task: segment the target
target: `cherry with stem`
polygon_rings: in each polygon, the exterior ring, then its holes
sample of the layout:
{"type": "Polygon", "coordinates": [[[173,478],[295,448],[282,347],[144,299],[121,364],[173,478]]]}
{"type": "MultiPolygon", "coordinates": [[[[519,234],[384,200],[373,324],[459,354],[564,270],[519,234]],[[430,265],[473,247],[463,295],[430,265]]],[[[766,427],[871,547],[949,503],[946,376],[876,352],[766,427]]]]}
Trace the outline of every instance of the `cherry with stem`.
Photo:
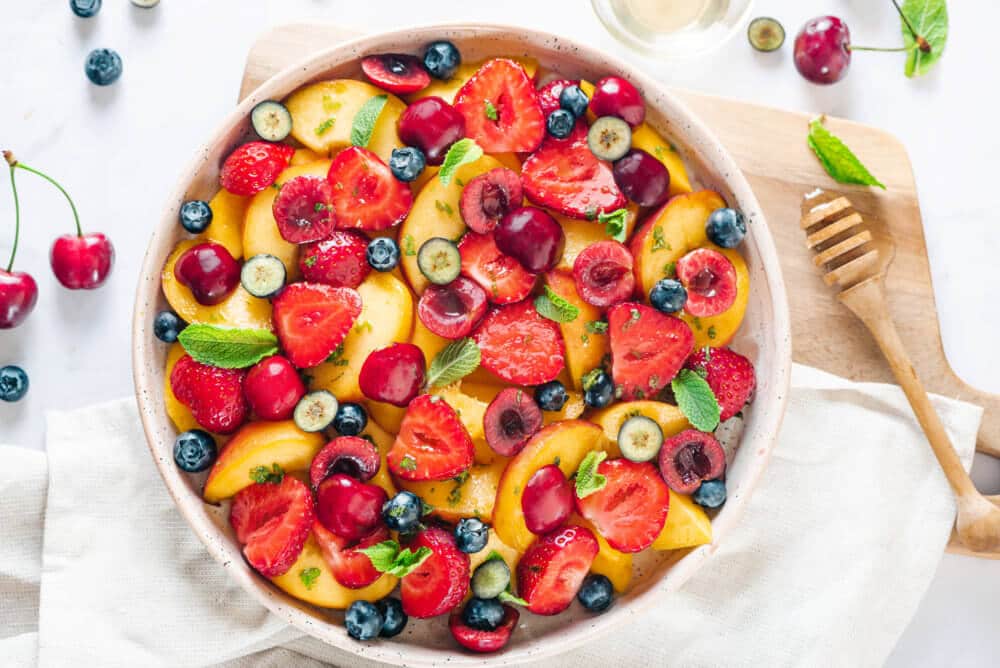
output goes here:
{"type": "Polygon", "coordinates": [[[15,208],[15,229],[12,249],[5,269],[0,269],[0,329],[11,329],[20,325],[29,315],[37,302],[38,292],[37,284],[31,275],[25,272],[15,272],[13,268],[20,240],[20,204],[14,176],[14,166],[10,165],[10,176],[15,208]]]}

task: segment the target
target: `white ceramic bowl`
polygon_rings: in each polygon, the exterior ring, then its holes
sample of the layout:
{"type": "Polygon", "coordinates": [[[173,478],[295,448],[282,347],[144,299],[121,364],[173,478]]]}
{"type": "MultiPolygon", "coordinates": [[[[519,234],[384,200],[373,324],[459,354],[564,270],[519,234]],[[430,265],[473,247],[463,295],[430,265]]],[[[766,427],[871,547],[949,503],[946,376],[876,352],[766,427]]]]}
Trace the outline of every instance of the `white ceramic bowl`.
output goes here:
{"type": "Polygon", "coordinates": [[[151,239],[140,276],[133,320],[134,379],[141,416],[151,452],[175,504],[212,556],[249,592],[272,612],[304,632],[350,653],[399,665],[508,665],[558,654],[580,646],[613,629],[637,621],[636,613],[663,600],[701,568],[737,523],[773,447],[785,407],[791,361],[789,314],[778,259],[758,202],[731,157],[708,130],[661,85],[637,69],[585,45],[539,31],[499,25],[432,25],[363,37],[335,45],[273,77],[235,108],[196,156],[168,202],[151,239]],[[575,605],[557,617],[537,617],[525,611],[508,647],[496,655],[474,655],[460,650],[451,638],[444,619],[411,623],[400,637],[359,644],[347,636],[340,612],[323,610],[298,602],[255,573],[244,560],[222,509],[201,502],[199,481],[180,471],[173,462],[172,447],[176,432],[165,412],[163,401],[165,347],[152,334],[153,316],[167,305],[160,289],[160,271],[173,247],[185,234],[177,222],[179,206],[188,198],[208,199],[217,191],[219,166],[231,150],[250,136],[249,111],[263,99],[282,99],[303,84],[334,77],[360,77],[359,58],[381,52],[419,52],[423,44],[442,38],[453,40],[468,61],[494,56],[532,56],[546,69],[569,77],[595,79],[610,74],[625,76],[646,96],[648,120],[678,146],[699,185],[715,189],[747,215],[750,231],[742,248],[750,270],[751,290],[746,318],[733,347],[752,358],[757,370],[756,400],[749,410],[741,448],[728,472],[728,502],[713,521],[714,543],[690,551],[645,555],[638,559],[632,586],[607,613],[594,616],[575,605]]]}

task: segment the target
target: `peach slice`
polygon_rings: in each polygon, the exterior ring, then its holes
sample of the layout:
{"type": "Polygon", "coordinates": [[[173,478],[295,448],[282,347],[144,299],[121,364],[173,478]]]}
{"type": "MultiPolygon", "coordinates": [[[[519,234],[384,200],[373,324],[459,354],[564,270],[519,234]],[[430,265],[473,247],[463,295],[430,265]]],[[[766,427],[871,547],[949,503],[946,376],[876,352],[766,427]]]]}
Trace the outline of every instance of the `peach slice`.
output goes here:
{"type": "MultiPolygon", "coordinates": [[[[585,248],[600,241],[604,241],[610,238],[606,230],[606,225],[595,221],[580,220],[567,217],[552,211],[548,211],[559,222],[563,229],[565,237],[565,246],[563,255],[557,267],[571,272],[576,258],[585,248]]],[[[638,219],[639,207],[630,201],[626,206],[628,213],[625,223],[626,239],[633,233],[638,219]]]]}
{"type": "Polygon", "coordinates": [[[624,592],[630,583],[632,575],[632,554],[624,553],[612,548],[591,522],[576,514],[571,518],[570,523],[583,526],[591,530],[598,542],[599,550],[591,566],[591,572],[603,575],[609,578],[616,592],[624,592]]]}
{"type": "Polygon", "coordinates": [[[164,398],[165,410],[178,432],[182,432],[194,429],[202,429],[188,407],[180,402],[173,393],[170,377],[173,369],[178,360],[187,353],[180,343],[173,343],[169,349],[166,361],[164,375],[164,398]]]}
{"type": "MultiPolygon", "coordinates": [[[[470,63],[461,63],[453,76],[447,80],[433,79],[429,86],[405,98],[411,103],[418,99],[433,96],[440,97],[449,103],[453,103],[455,95],[471,76],[477,72],[485,61],[482,60],[470,63]]],[[[538,70],[538,62],[531,58],[520,57],[522,58],[510,58],[523,66],[529,78],[534,78],[538,70]]]]}
{"type": "Polygon", "coordinates": [[[604,334],[588,331],[587,324],[600,320],[602,316],[600,309],[585,302],[578,294],[573,276],[566,271],[557,269],[546,274],[546,282],[554,292],[568,301],[579,309],[579,315],[572,321],[559,324],[565,345],[566,357],[566,364],[572,385],[578,390],[582,388],[582,379],[583,375],[600,365],[602,358],[609,352],[608,337],[604,334]]]}
{"type": "Polygon", "coordinates": [[[475,444],[475,462],[481,464],[488,464],[493,462],[497,455],[488,445],[485,440],[484,425],[483,419],[489,404],[462,391],[461,381],[446,387],[433,389],[431,393],[441,397],[453,408],[475,444]]]}
{"type": "Polygon", "coordinates": [[[368,482],[383,488],[390,499],[397,493],[397,489],[390,475],[386,461],[386,456],[394,441],[394,436],[383,429],[377,424],[370,420],[361,435],[369,437],[379,450],[380,460],[380,467],[378,471],[368,482]]]}
{"type": "Polygon", "coordinates": [[[324,160],[327,156],[324,155],[307,148],[299,148],[301,149],[296,149],[290,161],[289,165],[293,167],[324,160]]]}
{"type": "Polygon", "coordinates": [[[662,137],[648,123],[644,123],[632,130],[632,147],[643,150],[657,158],[669,171],[670,177],[669,196],[691,192],[692,188],[688,174],[682,158],[673,145],[662,137]]]}
{"type": "Polygon", "coordinates": [[[702,508],[694,503],[689,496],[676,493],[670,489],[669,512],[663,529],[651,546],[657,550],[671,550],[692,547],[712,542],[712,526],[710,520],[702,508]]]}
{"type": "MultiPolygon", "coordinates": [[[[577,419],[582,415],[586,407],[583,401],[583,393],[567,389],[568,400],[560,411],[543,411],[544,424],[546,425],[561,421],[577,419]]],[[[480,382],[476,380],[470,381],[466,380],[461,383],[463,392],[488,405],[505,386],[480,382]]]]}
{"type": "Polygon", "coordinates": [[[452,341],[450,341],[428,330],[418,316],[414,321],[413,331],[410,342],[418,347],[423,351],[425,358],[425,363],[429,366],[436,355],[452,341]]]}
{"type": "Polygon", "coordinates": [[[242,238],[245,215],[251,198],[235,195],[221,188],[216,195],[210,200],[209,205],[212,212],[212,222],[206,230],[196,238],[200,241],[213,241],[225,247],[235,259],[239,260],[243,255],[243,245],[242,238]]]}
{"type": "Polygon", "coordinates": [[[639,400],[619,403],[592,413],[589,418],[593,422],[602,428],[607,438],[616,444],[609,454],[612,458],[620,456],[617,452],[617,439],[619,430],[626,420],[634,416],[645,416],[657,422],[663,432],[664,438],[668,438],[690,427],[688,420],[677,407],[663,402],[648,400],[639,400]]]}
{"type": "Polygon", "coordinates": [[[398,434],[402,420],[405,415],[406,407],[399,407],[388,403],[368,400],[366,403],[370,417],[381,429],[394,435],[398,434]]]}
{"type": "Polygon", "coordinates": [[[474,573],[476,568],[483,563],[495,552],[501,556],[511,571],[511,591],[517,591],[516,582],[516,567],[522,555],[522,553],[507,545],[501,540],[495,531],[490,531],[487,544],[484,549],[469,555],[470,559],[470,573],[474,573]]]}
{"type": "Polygon", "coordinates": [[[468,476],[461,476],[455,479],[440,481],[398,481],[399,488],[411,491],[433,508],[433,515],[449,522],[455,522],[464,517],[479,517],[488,522],[494,515],[498,488],[501,477],[508,462],[507,458],[497,456],[492,464],[475,464],[468,469],[468,476]]]}

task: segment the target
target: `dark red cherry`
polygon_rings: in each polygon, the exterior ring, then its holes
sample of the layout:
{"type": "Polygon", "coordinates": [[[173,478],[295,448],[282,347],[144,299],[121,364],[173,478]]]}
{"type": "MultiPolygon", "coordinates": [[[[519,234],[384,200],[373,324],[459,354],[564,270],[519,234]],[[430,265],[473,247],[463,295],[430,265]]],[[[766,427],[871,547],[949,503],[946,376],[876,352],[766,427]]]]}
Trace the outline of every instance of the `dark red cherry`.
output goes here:
{"type": "Polygon", "coordinates": [[[399,119],[398,132],[401,141],[407,145],[419,148],[425,154],[428,165],[441,165],[450,145],[465,137],[465,119],[455,108],[440,97],[432,96],[419,99],[407,107],[399,119]]]}
{"type": "Polygon", "coordinates": [[[573,273],[576,289],[584,301],[600,308],[605,308],[628,300],[633,294],[635,286],[635,279],[633,271],[634,259],[626,246],[614,240],[604,240],[592,244],[581,251],[574,262],[573,273]]]}
{"type": "Polygon", "coordinates": [[[556,266],[562,256],[565,244],[565,236],[561,226],[553,217],[544,210],[534,207],[522,207],[512,211],[502,218],[495,231],[495,241],[500,251],[518,260],[527,271],[534,273],[546,272],[556,266]]]}
{"type": "Polygon", "coordinates": [[[291,418],[298,401],[306,394],[306,388],[296,369],[286,357],[275,355],[262,360],[249,369],[244,381],[244,393],[248,402],[256,415],[262,420],[286,420],[291,418]]]}
{"type": "Polygon", "coordinates": [[[385,402],[404,407],[418,394],[424,382],[426,369],[425,358],[420,348],[415,345],[407,343],[394,343],[387,347],[373,352],[366,358],[359,375],[359,383],[362,393],[369,399],[385,402]]]}
{"type": "Polygon", "coordinates": [[[459,207],[463,220],[470,229],[479,234],[486,234],[492,231],[503,217],[513,209],[521,206],[523,191],[520,176],[512,170],[502,167],[497,167],[472,179],[463,188],[459,207]]]}
{"type": "Polygon", "coordinates": [[[32,311],[37,301],[38,293],[38,288],[34,278],[25,272],[7,271],[0,269],[0,329],[11,329],[20,325],[32,311]]]}
{"type": "Polygon", "coordinates": [[[812,19],[806,23],[797,35],[794,45],[794,59],[796,67],[803,77],[816,84],[832,84],[842,79],[847,73],[851,61],[850,34],[848,27],[842,20],[834,16],[820,16],[812,19]]]}
{"type": "Polygon", "coordinates": [[[590,109],[597,117],[608,116],[615,116],[623,119],[633,128],[641,124],[645,117],[645,105],[639,92],[631,83],[621,77],[609,76],[598,81],[590,101],[590,109]]]}
{"type": "Polygon", "coordinates": [[[227,298],[240,282],[240,266],[225,247],[216,243],[209,242],[194,246],[181,255],[174,266],[174,274],[181,283],[190,289],[196,300],[203,305],[215,305],[227,298]]]}
{"type": "Polygon", "coordinates": [[[399,95],[414,93],[428,86],[430,82],[430,77],[419,58],[411,55],[390,53],[368,56],[361,61],[361,67],[363,72],[370,81],[377,86],[392,93],[399,95]]]}
{"type": "Polygon", "coordinates": [[[345,474],[337,473],[322,481],[317,490],[316,514],[319,521],[326,529],[343,538],[353,541],[360,540],[380,526],[382,505],[388,501],[387,493],[381,488],[375,485],[363,483],[345,474]]]}
{"type": "Polygon", "coordinates": [[[50,253],[50,263],[56,277],[63,286],[69,289],[95,289],[104,284],[113,266],[115,254],[111,242],[104,234],[93,233],[84,235],[69,234],[58,237],[53,244],[50,253]]]}
{"type": "Polygon", "coordinates": [[[669,195],[670,174],[666,167],[652,155],[641,149],[631,149],[628,153],[613,164],[613,174],[616,184],[630,200],[643,207],[656,207],[665,202],[669,195]]]}
{"type": "Polygon", "coordinates": [[[418,303],[418,316],[427,329],[439,336],[450,339],[457,339],[467,336],[484,315],[487,307],[487,295],[484,289],[476,282],[464,276],[460,276],[447,285],[432,285],[427,288],[418,303]]]}
{"type": "Polygon", "coordinates": [[[483,418],[485,438],[491,449],[503,456],[512,456],[517,454],[526,444],[529,439],[542,427],[544,419],[541,410],[531,394],[519,388],[509,387],[497,394],[488,407],[483,418]]]}
{"type": "Polygon", "coordinates": [[[546,534],[556,529],[566,522],[572,513],[574,505],[574,492],[573,487],[558,466],[551,464],[540,468],[529,480],[525,487],[522,497],[522,509],[527,528],[536,535],[546,534]]]}

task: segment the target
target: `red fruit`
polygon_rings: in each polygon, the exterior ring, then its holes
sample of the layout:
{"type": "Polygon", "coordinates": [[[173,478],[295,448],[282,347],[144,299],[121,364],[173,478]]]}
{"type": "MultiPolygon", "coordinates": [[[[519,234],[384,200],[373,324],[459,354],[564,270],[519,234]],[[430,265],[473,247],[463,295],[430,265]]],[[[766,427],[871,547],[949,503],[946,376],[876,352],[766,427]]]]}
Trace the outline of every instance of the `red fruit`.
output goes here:
{"type": "Polygon", "coordinates": [[[266,577],[275,577],[286,573],[298,557],[314,523],[314,504],[312,495],[306,485],[294,477],[285,475],[280,483],[257,483],[243,489],[234,496],[230,513],[230,522],[240,543],[244,545],[243,553],[250,565],[266,577]]]}
{"type": "Polygon", "coordinates": [[[104,234],[96,233],[84,235],[69,234],[58,237],[51,248],[50,263],[57,280],[65,287],[72,290],[83,289],[96,289],[105,283],[114,263],[115,253],[112,244],[104,234]]]}
{"type": "Polygon", "coordinates": [[[533,302],[529,300],[494,308],[475,331],[473,337],[481,351],[481,366],[508,383],[522,385],[537,385],[555,379],[564,367],[565,361],[564,345],[558,324],[537,314],[533,302]]]}
{"type": "Polygon", "coordinates": [[[561,108],[560,103],[560,96],[564,88],[574,85],[579,85],[579,80],[557,79],[548,83],[541,88],[537,92],[543,116],[546,117],[552,112],[561,108]]]}
{"type": "Polygon", "coordinates": [[[599,80],[596,84],[589,105],[590,109],[597,117],[608,116],[616,116],[623,119],[633,128],[641,124],[645,117],[645,106],[639,91],[628,81],[618,76],[610,76],[599,80]]]}
{"type": "Polygon", "coordinates": [[[321,283],[335,287],[357,288],[367,276],[371,269],[366,258],[368,239],[362,234],[354,231],[332,230],[323,240],[303,246],[299,257],[299,265],[303,279],[310,282],[321,283]]]}
{"type": "Polygon", "coordinates": [[[428,547],[433,552],[422,564],[403,578],[400,585],[402,606],[406,615],[417,618],[429,618],[448,612],[457,606],[468,592],[470,573],[470,557],[458,550],[451,532],[437,527],[429,527],[418,533],[407,547],[415,552],[421,547],[428,547]]]}
{"type": "Polygon", "coordinates": [[[553,531],[565,523],[572,513],[574,504],[574,492],[573,487],[557,465],[551,464],[541,468],[529,479],[522,496],[522,510],[527,528],[534,534],[541,535],[553,531]]]}
{"type": "Polygon", "coordinates": [[[493,234],[478,234],[474,232],[468,232],[463,236],[458,245],[462,261],[461,273],[477,282],[486,292],[488,299],[494,304],[507,304],[521,301],[530,294],[535,285],[536,275],[529,272],[514,258],[503,254],[497,246],[493,234]]]}
{"type": "Polygon", "coordinates": [[[418,100],[409,105],[399,119],[398,132],[400,139],[404,144],[417,147],[424,153],[429,165],[439,165],[443,162],[448,150],[453,143],[465,137],[465,119],[453,106],[438,96],[430,96],[418,100]]]}
{"type": "Polygon", "coordinates": [[[727,348],[706,348],[695,351],[685,364],[686,368],[703,371],[707,382],[715,395],[721,408],[720,420],[725,421],[737,414],[749,400],[755,388],[754,366],[747,358],[727,348]]]}
{"type": "Polygon", "coordinates": [[[298,176],[285,183],[272,203],[272,212],[280,234],[288,242],[298,244],[317,241],[325,238],[335,229],[336,221],[332,205],[333,197],[333,189],[329,182],[321,178],[313,176],[298,176]]]}
{"type": "Polygon", "coordinates": [[[444,480],[455,477],[467,469],[473,464],[474,446],[471,438],[455,412],[448,403],[438,397],[430,395],[421,395],[411,402],[401,423],[399,432],[387,456],[387,465],[394,476],[404,480],[444,480]]]}
{"type": "Polygon", "coordinates": [[[416,92],[428,86],[430,82],[430,76],[424,68],[420,60],[413,55],[390,53],[365,57],[361,62],[361,68],[366,77],[375,85],[397,95],[402,95],[416,92]]]}
{"type": "Polygon", "coordinates": [[[0,269],[0,329],[11,329],[20,325],[31,312],[37,302],[38,292],[37,284],[31,275],[23,272],[11,272],[0,269]]]}
{"type": "Polygon", "coordinates": [[[573,267],[573,275],[577,291],[582,299],[593,306],[605,308],[629,299],[635,290],[635,279],[633,271],[633,258],[627,247],[617,241],[608,240],[595,243],[585,248],[576,258],[573,267]]]}
{"type": "Polygon", "coordinates": [[[607,483],[605,487],[577,501],[580,514],[592,523],[614,549],[627,553],[635,553],[649,547],[661,532],[667,516],[669,503],[669,491],[655,466],[649,462],[637,463],[623,458],[603,461],[598,467],[598,473],[606,477],[607,483]]]}
{"type": "Polygon", "coordinates": [[[343,474],[363,482],[370,480],[380,469],[380,455],[374,445],[366,439],[355,436],[340,436],[327,443],[314,457],[309,470],[311,484],[315,489],[327,478],[335,474],[343,474]]]}
{"type": "Polygon", "coordinates": [[[665,166],[649,153],[640,149],[631,149],[627,154],[614,163],[613,174],[616,183],[628,199],[643,207],[658,207],[668,199],[669,195],[670,174],[665,166]]]}
{"type": "Polygon", "coordinates": [[[484,315],[487,307],[487,295],[478,283],[464,276],[460,276],[448,285],[430,285],[421,297],[418,304],[418,316],[427,329],[443,338],[456,339],[467,336],[484,315]]]}
{"type": "Polygon", "coordinates": [[[589,529],[574,525],[567,525],[556,531],[540,537],[525,552],[517,566],[517,578],[519,595],[528,603],[527,607],[532,613],[540,615],[555,615],[568,608],[579,589],[591,566],[599,548],[597,540],[589,529]]]}
{"type": "Polygon", "coordinates": [[[463,220],[472,231],[482,234],[491,232],[505,215],[522,204],[523,192],[520,177],[515,171],[502,167],[498,167],[476,177],[467,183],[462,191],[459,208],[463,220]]]}
{"type": "Polygon", "coordinates": [[[697,317],[708,317],[723,313],[734,304],[737,294],[737,280],[735,268],[726,256],[719,252],[708,248],[701,248],[690,252],[679,259],[676,264],[677,277],[687,290],[688,298],[684,308],[690,315],[697,317]]]}
{"type": "Polygon", "coordinates": [[[693,494],[704,480],[718,479],[724,473],[726,466],[725,451],[713,435],[693,429],[689,429],[665,440],[659,454],[658,464],[661,475],[671,490],[681,494],[693,494]]]}
{"type": "Polygon", "coordinates": [[[409,185],[396,179],[387,165],[375,154],[363,148],[352,146],[338,153],[331,165],[327,177],[333,188],[332,199],[338,228],[353,228],[372,231],[384,230],[400,223],[406,216],[412,204],[412,194],[409,185]]]}
{"type": "Polygon", "coordinates": [[[587,143],[587,123],[580,120],[568,138],[563,139],[547,136],[539,149],[526,160],[522,168],[522,180],[526,196],[532,202],[573,218],[584,219],[593,219],[601,212],[610,212],[625,205],[626,199],[615,183],[611,164],[598,159],[591,151],[587,143]]]}
{"type": "Polygon", "coordinates": [[[251,196],[272,185],[281,173],[289,164],[295,149],[283,144],[256,141],[247,143],[237,148],[226,158],[220,173],[220,181],[223,188],[231,193],[242,196],[251,196]]]}
{"type": "Polygon", "coordinates": [[[840,19],[834,16],[822,16],[810,20],[803,27],[797,36],[794,45],[794,59],[796,67],[803,77],[816,84],[832,84],[842,79],[847,73],[851,62],[850,33],[846,24],[840,19]]]}
{"type": "Polygon", "coordinates": [[[561,258],[565,245],[565,236],[561,226],[550,214],[541,209],[529,206],[515,209],[502,218],[494,233],[494,238],[499,249],[504,253],[518,260],[525,269],[533,273],[548,271],[557,265],[561,258]]]}
{"type": "Polygon", "coordinates": [[[276,355],[261,360],[248,371],[244,383],[244,392],[251,409],[261,420],[285,420],[290,419],[298,402],[306,393],[305,385],[293,365],[284,356],[276,355]]]}
{"type": "Polygon", "coordinates": [[[359,375],[359,383],[362,393],[370,399],[404,407],[418,394],[425,380],[425,359],[419,347],[408,343],[394,343],[385,348],[374,351],[366,358],[359,375]]]}
{"type": "Polygon", "coordinates": [[[454,106],[464,116],[467,134],[487,153],[516,152],[530,152],[538,147],[545,135],[545,121],[533,83],[521,65],[509,59],[498,58],[487,61],[462,87],[456,95],[454,106]],[[491,103],[495,114],[488,115],[486,102],[491,103]]]}
{"type": "Polygon", "coordinates": [[[301,368],[316,366],[328,358],[347,335],[361,311],[362,303],[360,296],[355,290],[312,283],[295,283],[286,287],[273,302],[273,320],[276,332],[286,355],[296,367],[301,368]]]}
{"type": "Polygon", "coordinates": [[[527,443],[530,438],[542,427],[544,420],[541,410],[531,395],[520,388],[505,388],[494,397],[484,414],[484,429],[486,442],[494,451],[503,456],[511,457],[517,454],[527,443]]]}
{"type": "Polygon", "coordinates": [[[199,363],[185,354],[177,362],[172,370],[170,379],[172,391],[178,400],[190,409],[197,422],[206,429],[217,434],[232,434],[245,422],[249,411],[243,388],[246,371],[237,369],[224,369],[199,363]]]}
{"type": "Polygon", "coordinates": [[[361,550],[391,538],[388,528],[381,526],[355,544],[329,531],[319,522],[314,522],[312,530],[324,559],[336,581],[343,586],[352,589],[359,589],[370,585],[381,577],[382,573],[375,569],[369,557],[361,550]]]}
{"type": "Polygon", "coordinates": [[[321,482],[317,489],[316,506],[316,516],[323,526],[337,535],[350,541],[359,541],[381,525],[381,508],[388,500],[385,490],[376,485],[363,483],[347,475],[335,473],[321,482]]]}
{"type": "Polygon", "coordinates": [[[674,378],[693,349],[693,334],[688,324],[676,317],[663,314],[648,306],[632,302],[627,302],[611,307],[608,312],[609,331],[612,360],[612,374],[616,387],[624,400],[640,399],[654,395],[674,378]]]}
{"type": "Polygon", "coordinates": [[[449,618],[449,628],[454,638],[462,647],[478,653],[488,653],[498,651],[506,645],[519,619],[519,612],[514,608],[508,605],[503,605],[505,614],[500,625],[494,631],[487,631],[472,628],[464,624],[461,613],[457,612],[452,613],[449,618]]]}
{"type": "Polygon", "coordinates": [[[226,299],[240,283],[240,266],[225,247],[212,241],[191,247],[183,253],[174,266],[174,274],[180,283],[188,288],[200,304],[209,306],[218,304],[226,299]]]}

